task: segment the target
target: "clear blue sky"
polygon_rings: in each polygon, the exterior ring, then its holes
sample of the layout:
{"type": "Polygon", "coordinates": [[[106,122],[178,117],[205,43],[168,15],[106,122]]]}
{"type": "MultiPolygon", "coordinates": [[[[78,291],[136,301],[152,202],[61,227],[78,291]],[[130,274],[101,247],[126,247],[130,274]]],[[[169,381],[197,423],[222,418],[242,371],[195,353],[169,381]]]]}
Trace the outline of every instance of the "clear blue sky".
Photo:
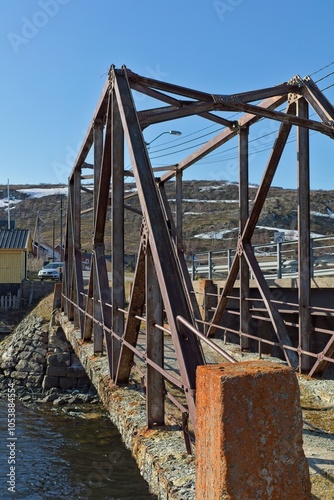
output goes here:
{"type": "MultiPolygon", "coordinates": [[[[334,2],[330,0],[305,0],[292,3],[288,0],[94,0],[1,0],[0,8],[1,84],[0,117],[1,136],[0,147],[1,175],[0,182],[13,184],[66,183],[75,157],[91,119],[111,64],[117,67],[125,65],[134,72],[189,87],[214,93],[229,94],[280,84],[298,74],[303,77],[325,68],[313,76],[314,80],[327,76],[318,86],[323,89],[334,84],[334,53],[333,34],[334,2]]],[[[151,145],[152,165],[157,166],[180,160],[189,153],[187,141],[193,140],[192,146],[210,138],[216,127],[204,119],[167,124],[145,131],[145,140],[150,141],[159,133],[173,128],[182,131],[181,137],[164,136],[151,145]],[[169,156],[162,156],[171,150],[158,151],[169,146],[180,152],[169,156]]],[[[231,143],[211,157],[185,172],[185,178],[237,180],[236,143],[231,143]]],[[[318,139],[314,133],[311,137],[312,174],[311,181],[313,189],[333,189],[334,176],[333,171],[334,141],[327,137],[318,139]]],[[[261,126],[256,131],[251,143],[250,182],[260,183],[268,151],[259,152],[267,147],[275,127],[261,126]]],[[[296,145],[292,140],[273,183],[283,187],[296,187],[296,145]]],[[[334,103],[334,86],[323,92],[334,103]]]]}

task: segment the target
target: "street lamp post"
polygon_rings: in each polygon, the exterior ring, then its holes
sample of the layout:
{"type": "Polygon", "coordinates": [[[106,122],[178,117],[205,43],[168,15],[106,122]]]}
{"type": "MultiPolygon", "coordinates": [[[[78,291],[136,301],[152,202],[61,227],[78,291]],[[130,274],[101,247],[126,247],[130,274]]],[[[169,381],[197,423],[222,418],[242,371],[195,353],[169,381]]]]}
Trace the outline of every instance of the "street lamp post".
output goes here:
{"type": "Polygon", "coordinates": [[[161,133],[157,136],[151,141],[149,142],[145,142],[145,145],[148,147],[157,139],[163,135],[165,134],[169,134],[178,136],[182,135],[182,132],[175,130],[169,130],[171,131],[166,131],[161,133]]]}
{"type": "Polygon", "coordinates": [[[63,261],[63,195],[61,195],[60,199],[61,200],[57,202],[60,203],[60,261],[63,261]]]}
{"type": "Polygon", "coordinates": [[[55,259],[55,220],[53,220],[53,225],[52,242],[52,260],[54,263],[55,259]]]}
{"type": "Polygon", "coordinates": [[[60,256],[61,256],[60,260],[63,261],[63,199],[61,196],[61,202],[60,219],[60,256]]]}

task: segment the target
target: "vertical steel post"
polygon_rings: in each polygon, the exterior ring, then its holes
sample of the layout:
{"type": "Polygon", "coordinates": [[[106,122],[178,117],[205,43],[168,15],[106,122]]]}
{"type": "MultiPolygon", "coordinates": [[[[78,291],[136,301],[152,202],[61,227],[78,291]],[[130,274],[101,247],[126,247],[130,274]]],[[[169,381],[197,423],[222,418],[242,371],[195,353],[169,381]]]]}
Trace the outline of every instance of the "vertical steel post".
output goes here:
{"type": "MultiPolygon", "coordinates": [[[[94,215],[93,219],[95,228],[97,213],[99,182],[102,168],[103,148],[103,124],[101,120],[95,120],[93,126],[94,150],[94,188],[93,197],[94,215]]],[[[102,321],[101,305],[98,303],[99,291],[98,279],[93,279],[93,295],[94,299],[93,306],[93,316],[100,324],[102,321]]],[[[93,323],[94,345],[94,352],[103,352],[103,329],[95,320],[93,323]]],[[[96,260],[97,259],[96,252],[94,252],[94,266],[92,272],[97,274],[97,268],[98,268],[96,260]]]]}
{"type": "Polygon", "coordinates": [[[209,251],[207,255],[208,269],[208,279],[212,280],[212,265],[213,267],[212,260],[212,251],[209,251]]]}
{"type": "Polygon", "coordinates": [[[229,272],[231,268],[232,264],[232,259],[233,261],[232,254],[232,250],[230,247],[227,252],[228,252],[227,255],[228,271],[229,272]]]}
{"type": "Polygon", "coordinates": [[[94,223],[95,221],[97,212],[98,194],[98,189],[100,178],[102,166],[103,150],[103,131],[104,127],[103,123],[100,119],[96,119],[93,124],[93,134],[94,168],[93,172],[94,182],[93,202],[94,212],[94,223]]]}
{"type": "MultiPolygon", "coordinates": [[[[242,127],[239,131],[239,208],[240,212],[239,229],[240,236],[243,232],[249,215],[249,208],[248,204],[249,194],[248,182],[249,184],[248,173],[248,127],[242,127]]],[[[240,332],[249,333],[249,304],[245,299],[249,297],[249,266],[241,252],[240,255],[240,327],[240,332]]],[[[249,348],[249,339],[240,335],[240,346],[241,350],[249,348]]]]}
{"type": "Polygon", "coordinates": [[[277,244],[277,278],[280,279],[282,278],[282,244],[283,243],[279,242],[277,244]]]}
{"type": "Polygon", "coordinates": [[[178,252],[183,251],[183,229],[182,224],[183,220],[182,213],[182,201],[183,196],[182,181],[182,171],[177,171],[175,179],[176,193],[176,244],[178,252]]]}
{"type": "Polygon", "coordinates": [[[314,242],[313,238],[310,238],[310,253],[311,271],[311,278],[315,277],[314,276],[314,242]]]}
{"type": "MultiPolygon", "coordinates": [[[[124,272],[124,136],[117,103],[114,93],[112,93],[112,188],[112,213],[111,215],[112,245],[112,329],[117,335],[122,336],[124,329],[124,317],[119,308],[124,309],[125,297],[124,272]]],[[[120,352],[120,345],[119,341],[113,338],[112,341],[112,372],[111,376],[115,380],[116,373],[118,365],[120,352]]]]}
{"type": "MultiPolygon", "coordinates": [[[[147,358],[163,369],[164,357],[164,353],[163,349],[164,341],[164,336],[163,332],[155,327],[156,324],[163,325],[163,304],[159,286],[151,252],[150,246],[148,244],[145,257],[146,265],[146,346],[147,358]]],[[[155,425],[164,425],[164,405],[165,389],[163,376],[148,363],[147,368],[146,393],[147,425],[150,429],[155,425]]]]}
{"type": "Polygon", "coordinates": [[[52,260],[54,263],[55,259],[55,218],[53,221],[52,242],[52,260]]]}
{"type": "MultiPolygon", "coordinates": [[[[297,156],[298,178],[298,271],[299,293],[299,346],[302,350],[311,351],[311,334],[312,328],[310,310],[308,307],[310,303],[311,256],[310,251],[310,187],[309,164],[309,132],[307,128],[301,127],[297,127],[297,156]]],[[[297,102],[297,113],[299,117],[308,119],[308,103],[304,98],[300,98],[297,102]]],[[[303,372],[309,371],[311,364],[311,360],[309,356],[301,354],[299,370],[303,372]]]]}
{"type": "MultiPolygon", "coordinates": [[[[81,247],[81,173],[78,169],[73,176],[73,196],[71,196],[71,208],[72,212],[71,223],[71,227],[66,229],[72,231],[73,252],[74,266],[72,279],[75,283],[73,293],[73,298],[82,310],[83,306],[83,292],[84,290],[82,268],[81,247]]],[[[84,319],[83,312],[75,308],[75,326],[79,326],[81,333],[83,333],[84,319]]]]}
{"type": "Polygon", "coordinates": [[[60,261],[63,261],[63,197],[61,194],[60,205],[60,245],[60,261]]]}
{"type": "Polygon", "coordinates": [[[74,253],[74,244],[72,227],[73,227],[72,221],[73,217],[73,201],[72,199],[75,195],[74,185],[75,185],[74,177],[73,175],[69,182],[68,191],[68,204],[66,224],[65,246],[66,250],[65,255],[65,265],[63,277],[62,289],[66,297],[70,298],[70,301],[65,300],[62,296],[61,300],[61,304],[70,321],[72,321],[74,317],[73,294],[72,279],[73,275],[74,261],[73,257],[74,253]]]}

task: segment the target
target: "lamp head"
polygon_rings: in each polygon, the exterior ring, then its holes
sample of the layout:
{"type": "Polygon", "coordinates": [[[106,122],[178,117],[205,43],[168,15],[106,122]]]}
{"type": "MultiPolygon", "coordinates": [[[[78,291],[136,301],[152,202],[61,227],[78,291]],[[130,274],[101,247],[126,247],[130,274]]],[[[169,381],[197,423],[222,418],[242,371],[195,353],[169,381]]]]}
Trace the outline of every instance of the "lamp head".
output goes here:
{"type": "Polygon", "coordinates": [[[166,131],[161,133],[157,136],[151,141],[149,142],[145,142],[146,146],[148,146],[153,142],[160,137],[165,134],[177,135],[178,136],[182,135],[182,132],[175,130],[169,130],[171,131],[166,131]]]}

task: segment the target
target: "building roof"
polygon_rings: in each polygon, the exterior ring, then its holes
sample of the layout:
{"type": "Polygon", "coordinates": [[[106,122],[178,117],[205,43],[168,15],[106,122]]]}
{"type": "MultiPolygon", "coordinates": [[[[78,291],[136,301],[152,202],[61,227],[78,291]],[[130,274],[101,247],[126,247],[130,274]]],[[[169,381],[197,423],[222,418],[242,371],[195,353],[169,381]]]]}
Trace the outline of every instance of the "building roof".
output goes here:
{"type": "Polygon", "coordinates": [[[52,250],[52,246],[51,246],[48,244],[44,242],[39,242],[35,240],[34,243],[34,247],[39,247],[45,250],[52,250]]]}
{"type": "Polygon", "coordinates": [[[31,252],[31,242],[30,231],[27,229],[0,229],[0,249],[27,249],[31,252]]]}

